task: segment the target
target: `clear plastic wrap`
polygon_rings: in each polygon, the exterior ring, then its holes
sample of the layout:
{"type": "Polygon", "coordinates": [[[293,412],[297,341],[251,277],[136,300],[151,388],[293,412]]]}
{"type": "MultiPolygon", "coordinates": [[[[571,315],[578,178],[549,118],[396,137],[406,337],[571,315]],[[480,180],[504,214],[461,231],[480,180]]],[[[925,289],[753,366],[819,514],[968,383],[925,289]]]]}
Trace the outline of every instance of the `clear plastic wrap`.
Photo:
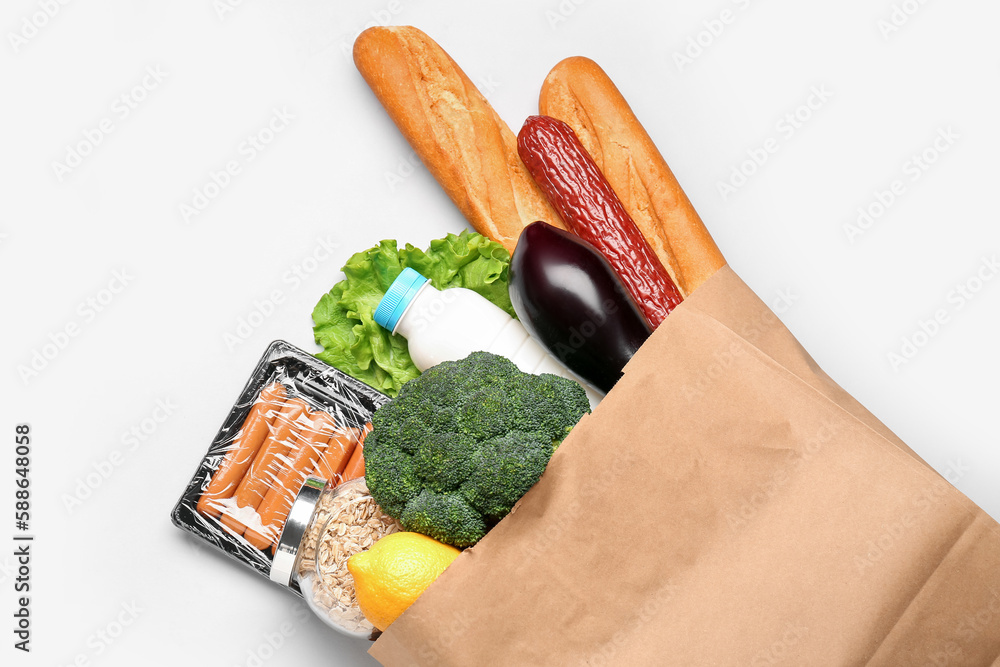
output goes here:
{"type": "MultiPolygon", "coordinates": [[[[284,341],[274,341],[266,350],[172,513],[172,522],[261,574],[274,580],[275,555],[295,558],[299,540],[283,555],[278,547],[290,512],[307,479],[332,488],[344,480],[363,476],[363,442],[372,413],[389,398],[284,341]]],[[[299,594],[297,578],[293,576],[283,582],[299,594]]]]}

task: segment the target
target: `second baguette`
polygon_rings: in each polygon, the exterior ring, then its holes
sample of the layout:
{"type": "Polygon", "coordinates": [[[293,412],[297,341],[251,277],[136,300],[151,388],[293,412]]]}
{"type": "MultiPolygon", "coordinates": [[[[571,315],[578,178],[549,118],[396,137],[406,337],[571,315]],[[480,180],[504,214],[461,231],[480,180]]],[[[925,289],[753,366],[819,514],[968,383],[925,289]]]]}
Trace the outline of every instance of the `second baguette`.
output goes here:
{"type": "Polygon", "coordinates": [[[512,252],[523,227],[538,219],[565,229],[564,224],[533,181],[517,155],[516,137],[462,70],[438,44],[420,30],[407,26],[367,28],[355,41],[353,54],[356,66],[394,122],[431,173],[477,231],[502,244],[512,252]]]}
{"type": "Polygon", "coordinates": [[[685,297],[725,264],[725,259],[665,161],[617,88],[605,72],[592,60],[582,57],[571,57],[560,62],[551,70],[543,84],[539,100],[539,113],[560,119],[570,125],[604,174],[629,213],[685,297]]]}

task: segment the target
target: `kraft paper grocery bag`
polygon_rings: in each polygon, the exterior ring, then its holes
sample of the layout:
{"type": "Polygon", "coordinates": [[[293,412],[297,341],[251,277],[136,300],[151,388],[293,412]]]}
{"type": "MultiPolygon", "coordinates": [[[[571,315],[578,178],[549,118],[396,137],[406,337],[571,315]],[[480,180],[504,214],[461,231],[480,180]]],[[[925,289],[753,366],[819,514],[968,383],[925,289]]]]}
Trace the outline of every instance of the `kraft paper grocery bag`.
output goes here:
{"type": "Polygon", "coordinates": [[[669,316],[626,368],[625,376],[594,413],[584,418],[556,453],[542,479],[483,541],[464,553],[373,646],[370,653],[385,665],[826,665],[943,666],[1000,664],[1000,526],[926,464],[821,371],[774,315],[729,268],[723,268],[669,316]]]}

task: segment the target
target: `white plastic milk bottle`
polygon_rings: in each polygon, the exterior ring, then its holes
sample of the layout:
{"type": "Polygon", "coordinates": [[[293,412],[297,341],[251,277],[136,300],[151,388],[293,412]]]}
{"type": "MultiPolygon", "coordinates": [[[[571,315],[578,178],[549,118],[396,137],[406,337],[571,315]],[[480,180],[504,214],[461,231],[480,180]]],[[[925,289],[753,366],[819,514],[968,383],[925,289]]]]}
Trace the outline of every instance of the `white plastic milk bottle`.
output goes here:
{"type": "Polygon", "coordinates": [[[534,341],[522,325],[503,310],[474,291],[464,288],[436,289],[427,279],[411,268],[405,268],[394,281],[374,312],[374,319],[380,326],[407,339],[410,357],[421,372],[444,361],[461,359],[474,351],[485,351],[507,357],[522,371],[535,374],[550,373],[579,382],[586,391],[592,407],[601,401],[602,394],[576,376],[534,341]]]}

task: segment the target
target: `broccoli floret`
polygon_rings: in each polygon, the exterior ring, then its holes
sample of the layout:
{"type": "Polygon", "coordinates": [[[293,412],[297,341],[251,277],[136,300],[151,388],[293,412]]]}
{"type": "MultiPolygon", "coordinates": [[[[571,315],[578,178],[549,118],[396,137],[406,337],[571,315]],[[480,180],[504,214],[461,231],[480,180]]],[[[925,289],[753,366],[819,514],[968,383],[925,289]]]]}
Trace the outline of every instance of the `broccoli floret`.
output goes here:
{"type": "Polygon", "coordinates": [[[431,426],[417,415],[406,403],[391,402],[376,411],[372,419],[373,429],[378,431],[378,439],[383,443],[411,454],[416,451],[425,433],[432,430],[431,426]]]}
{"type": "Polygon", "coordinates": [[[554,446],[558,445],[584,414],[589,411],[589,402],[582,387],[574,381],[550,374],[544,374],[537,376],[529,376],[513,391],[510,400],[511,412],[514,416],[511,429],[538,433],[549,439],[554,446]]]}
{"type": "Polygon", "coordinates": [[[558,441],[556,445],[569,434],[572,429],[582,418],[586,414],[590,413],[590,403],[585,391],[581,385],[576,382],[557,376],[543,373],[540,377],[547,379],[554,384],[556,393],[561,399],[564,409],[564,422],[560,425],[562,429],[557,429],[558,441]]]}
{"type": "Polygon", "coordinates": [[[376,433],[372,432],[365,439],[364,455],[366,467],[365,480],[373,499],[387,514],[398,518],[407,502],[418,495],[423,487],[414,467],[413,457],[399,449],[380,441],[376,433]]]}
{"type": "Polygon", "coordinates": [[[486,526],[481,515],[476,511],[458,493],[437,493],[426,489],[408,503],[400,518],[400,522],[404,529],[424,534],[440,541],[462,548],[474,545],[485,535],[486,526]]]}
{"type": "Polygon", "coordinates": [[[459,430],[477,440],[483,440],[509,432],[514,427],[516,406],[511,399],[511,393],[508,387],[500,386],[488,386],[475,391],[466,398],[463,406],[457,413],[459,430]]]}
{"type": "Polygon", "coordinates": [[[552,454],[551,443],[540,434],[515,431],[483,442],[473,456],[472,461],[473,472],[461,486],[460,492],[470,505],[491,522],[496,522],[508,514],[513,506],[537,481],[544,471],[552,454]]]}
{"type": "Polygon", "coordinates": [[[515,382],[526,375],[511,361],[505,357],[487,352],[479,351],[470,354],[464,359],[453,363],[458,364],[464,374],[473,369],[475,376],[470,378],[466,375],[466,385],[473,384],[483,387],[492,386],[506,387],[515,382]]]}
{"type": "Polygon", "coordinates": [[[474,439],[464,434],[447,433],[445,434],[431,434],[426,437],[414,456],[414,465],[417,475],[428,489],[440,493],[456,490],[472,471],[472,457],[476,450],[477,444],[474,439]]]}
{"type": "Polygon", "coordinates": [[[399,395],[393,402],[403,404],[409,417],[425,424],[432,432],[450,432],[456,430],[456,410],[465,392],[461,369],[453,367],[454,362],[445,362],[429,369],[419,376],[427,380],[419,383],[409,382],[403,385],[399,395]]]}
{"type": "Polygon", "coordinates": [[[521,372],[510,360],[485,352],[476,352],[461,360],[441,363],[405,384],[397,397],[375,412],[365,446],[366,477],[373,497],[386,513],[401,520],[404,527],[456,546],[470,546],[484,534],[486,527],[502,519],[543,473],[555,447],[589,408],[585,393],[576,382],[552,375],[537,376],[521,372]]]}

